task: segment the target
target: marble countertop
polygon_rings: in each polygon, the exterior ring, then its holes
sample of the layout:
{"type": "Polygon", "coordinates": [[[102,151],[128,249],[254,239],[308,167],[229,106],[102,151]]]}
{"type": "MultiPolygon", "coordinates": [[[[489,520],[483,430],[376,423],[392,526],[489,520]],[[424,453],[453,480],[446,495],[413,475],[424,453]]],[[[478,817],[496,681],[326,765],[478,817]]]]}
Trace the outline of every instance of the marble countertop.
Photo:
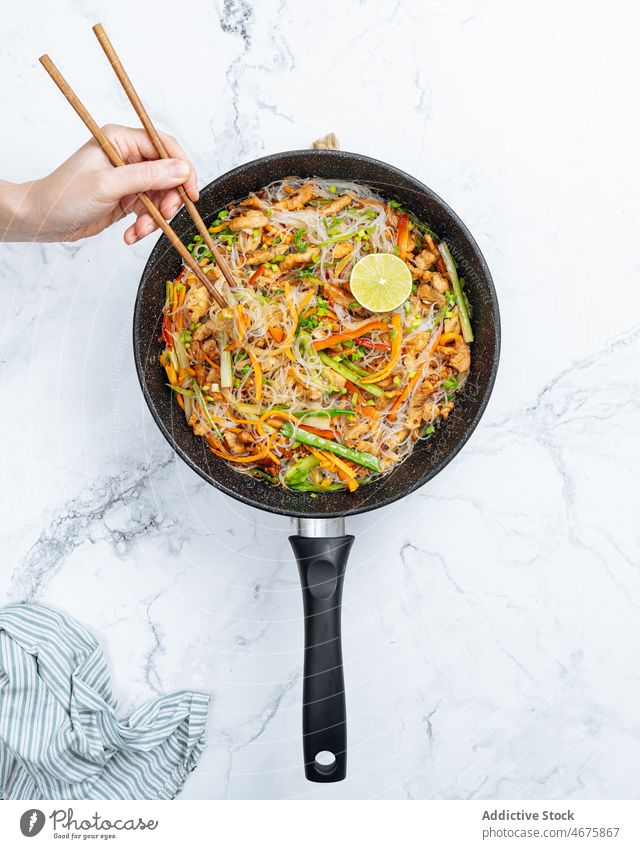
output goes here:
{"type": "Polygon", "coordinates": [[[0,357],[3,378],[0,602],[34,599],[66,611],[94,629],[107,649],[123,711],[158,693],[186,687],[212,695],[207,749],[182,798],[629,798],[638,796],[640,591],[637,487],[640,474],[638,376],[640,329],[637,14],[628,3],[608,8],[597,2],[509,4],[495,0],[350,0],[337,4],[295,3],[291,0],[193,0],[183,11],[167,0],[131,4],[122,0],[39,0],[4,10],[0,49],[4,126],[0,146],[4,178],[19,180],[44,175],[85,140],[86,132],[36,62],[46,49],[101,121],[135,122],[89,27],[102,20],[157,122],[181,138],[197,163],[201,184],[242,162],[273,151],[303,147],[327,131],[336,131],[343,147],[391,162],[423,180],[450,203],[474,233],[494,275],[503,318],[503,350],[497,385],[486,415],[464,451],[433,482],[401,503],[348,521],[356,539],[344,590],[344,647],[349,719],[349,776],[340,785],[307,784],[301,766],[302,609],[296,569],[286,538],[293,524],[222,497],[177,460],[153,424],[140,392],[131,355],[131,320],[136,287],[152,241],[125,249],[121,225],[87,242],[68,245],[1,245],[3,291],[0,357]]]}

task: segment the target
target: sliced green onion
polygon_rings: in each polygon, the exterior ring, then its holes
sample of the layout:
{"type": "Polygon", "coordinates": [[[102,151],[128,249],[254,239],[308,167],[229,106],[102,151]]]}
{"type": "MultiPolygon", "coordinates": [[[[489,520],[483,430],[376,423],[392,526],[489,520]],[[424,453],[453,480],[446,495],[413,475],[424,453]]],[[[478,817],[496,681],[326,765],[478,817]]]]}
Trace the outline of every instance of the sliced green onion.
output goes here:
{"type": "Polygon", "coordinates": [[[222,388],[230,388],[233,384],[232,363],[231,352],[225,350],[228,343],[227,335],[221,330],[218,336],[218,345],[220,353],[220,384],[222,388]]]}
{"type": "Polygon", "coordinates": [[[383,394],[383,390],[374,384],[364,384],[360,378],[364,375],[360,375],[351,367],[330,357],[326,352],[320,350],[319,355],[322,362],[331,369],[345,378],[355,385],[365,390],[375,397],[381,397],[383,394]]]}

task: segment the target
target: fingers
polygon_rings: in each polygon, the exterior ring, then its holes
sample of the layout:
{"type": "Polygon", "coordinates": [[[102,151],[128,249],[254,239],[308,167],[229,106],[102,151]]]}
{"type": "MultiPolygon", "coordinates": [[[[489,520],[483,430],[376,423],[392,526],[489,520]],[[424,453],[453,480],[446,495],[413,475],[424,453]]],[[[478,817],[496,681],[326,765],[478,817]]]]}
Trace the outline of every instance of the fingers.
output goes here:
{"type": "Polygon", "coordinates": [[[178,192],[176,189],[169,190],[159,204],[159,208],[165,219],[170,220],[178,211],[182,205],[182,201],[178,192]]]}
{"type": "Polygon", "coordinates": [[[184,184],[188,195],[192,201],[197,201],[199,197],[199,192],[197,186],[197,176],[193,165],[188,158],[186,153],[178,142],[174,137],[160,132],[159,134],[170,156],[174,158],[183,159],[190,162],[192,168],[192,172],[189,178],[184,184]]]}
{"type": "Polygon", "coordinates": [[[177,159],[147,161],[106,170],[99,175],[99,183],[96,190],[96,197],[106,203],[114,203],[134,193],[171,189],[187,181],[193,172],[190,163],[177,159]]]}
{"type": "MultiPolygon", "coordinates": [[[[138,128],[130,128],[117,125],[106,125],[103,129],[105,133],[118,147],[123,157],[129,162],[139,162],[145,160],[154,160],[158,158],[158,154],[151,140],[145,130],[138,128]]],[[[185,182],[185,188],[190,198],[194,201],[198,199],[197,178],[193,164],[180,144],[174,137],[164,133],[158,133],[170,157],[188,162],[191,171],[185,182]]]]}
{"type": "Polygon", "coordinates": [[[157,229],[157,225],[151,216],[146,212],[138,216],[137,220],[124,232],[124,239],[126,244],[131,245],[144,238],[149,235],[157,229]]]}
{"type": "MultiPolygon", "coordinates": [[[[126,244],[133,244],[158,229],[158,226],[136,195],[130,195],[121,200],[120,205],[125,214],[135,213],[137,217],[136,222],[128,227],[124,234],[126,244]]],[[[150,192],[150,198],[155,204],[165,219],[169,220],[174,217],[182,205],[182,200],[176,189],[172,189],[165,193],[159,192],[150,192]]]]}

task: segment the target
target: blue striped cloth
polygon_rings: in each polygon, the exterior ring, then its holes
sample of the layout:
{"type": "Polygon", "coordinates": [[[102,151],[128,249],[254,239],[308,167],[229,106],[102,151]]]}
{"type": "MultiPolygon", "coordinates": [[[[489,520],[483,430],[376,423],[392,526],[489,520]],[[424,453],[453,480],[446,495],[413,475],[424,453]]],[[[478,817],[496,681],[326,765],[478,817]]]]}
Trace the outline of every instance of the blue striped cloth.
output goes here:
{"type": "Polygon", "coordinates": [[[209,696],[183,691],[149,701],[125,719],[118,718],[118,707],[111,691],[110,677],[101,648],[94,636],[72,619],[42,606],[17,604],[0,608],[0,797],[4,799],[172,799],[180,791],[189,772],[194,769],[203,748],[209,696]]]}

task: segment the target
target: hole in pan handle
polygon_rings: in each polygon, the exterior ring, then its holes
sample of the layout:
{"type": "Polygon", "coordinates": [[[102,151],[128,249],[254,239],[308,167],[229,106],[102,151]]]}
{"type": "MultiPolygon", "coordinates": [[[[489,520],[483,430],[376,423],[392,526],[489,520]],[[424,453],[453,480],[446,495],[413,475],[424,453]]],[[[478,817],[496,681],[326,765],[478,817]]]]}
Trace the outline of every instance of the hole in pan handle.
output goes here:
{"type": "MultiPolygon", "coordinates": [[[[305,632],[303,700],[303,748],[306,779],[316,782],[336,782],[346,778],[346,708],[341,643],[341,602],[345,568],[354,537],[350,535],[318,536],[305,536],[299,534],[289,538],[298,564],[303,596],[305,632]]],[[[300,531],[309,531],[301,523],[300,531]]]]}

